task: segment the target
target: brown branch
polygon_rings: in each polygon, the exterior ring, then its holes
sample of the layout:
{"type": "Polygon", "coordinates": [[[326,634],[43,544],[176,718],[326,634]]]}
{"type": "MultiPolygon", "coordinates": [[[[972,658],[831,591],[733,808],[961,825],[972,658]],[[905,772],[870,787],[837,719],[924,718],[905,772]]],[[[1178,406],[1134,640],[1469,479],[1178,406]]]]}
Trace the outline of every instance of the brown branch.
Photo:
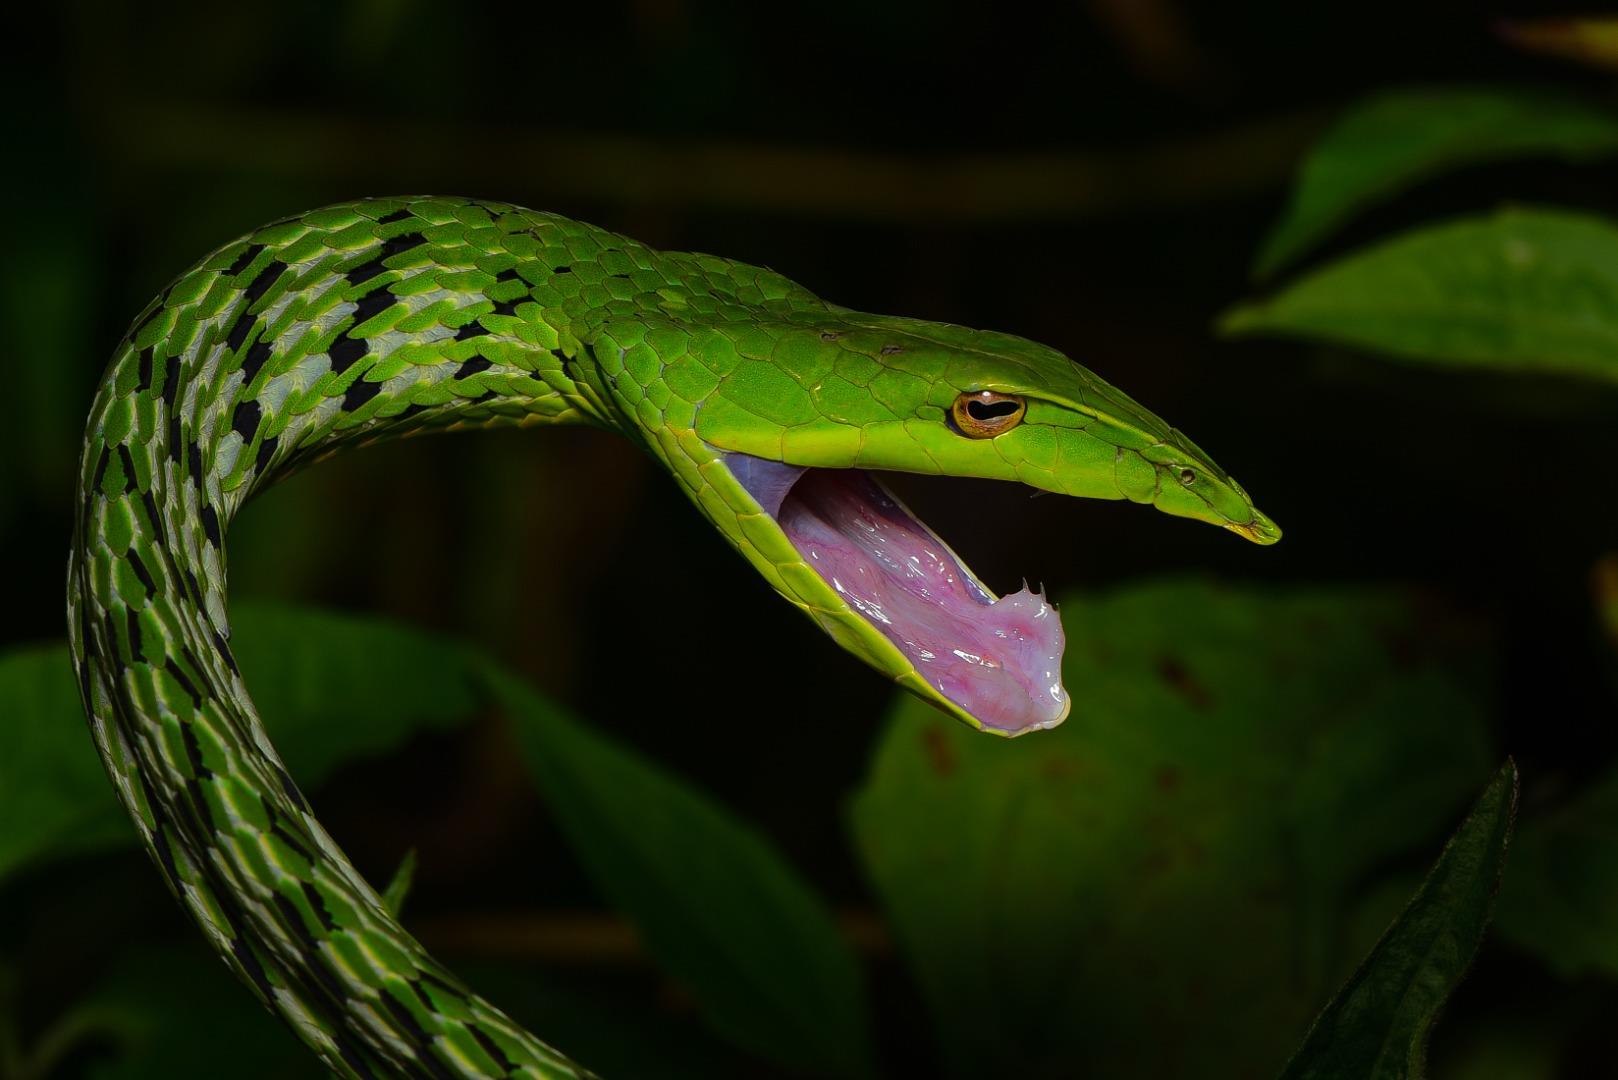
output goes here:
{"type": "MultiPolygon", "coordinates": [[[[599,912],[542,911],[450,916],[411,921],[411,928],[432,951],[597,966],[641,966],[647,962],[638,934],[625,919],[599,912]]],[[[838,925],[845,938],[862,953],[881,954],[890,951],[892,946],[886,928],[872,912],[847,909],[837,914],[838,925]]]]}

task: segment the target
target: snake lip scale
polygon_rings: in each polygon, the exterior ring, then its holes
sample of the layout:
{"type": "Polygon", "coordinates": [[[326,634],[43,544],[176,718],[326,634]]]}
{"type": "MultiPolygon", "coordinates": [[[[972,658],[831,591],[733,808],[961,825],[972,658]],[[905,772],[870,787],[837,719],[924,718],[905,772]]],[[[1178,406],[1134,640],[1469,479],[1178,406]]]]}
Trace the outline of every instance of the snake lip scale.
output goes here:
{"type": "Polygon", "coordinates": [[[159,871],[224,963],[342,1078],[578,1078],[592,1075],[464,985],[403,928],[327,832],[273,748],[232,653],[223,539],[237,510],[268,483],[348,447],[436,430],[580,423],[614,431],[640,445],[761,577],[847,651],[948,715],[1003,736],[1055,726],[1071,707],[1060,681],[1062,626],[1046,598],[1027,589],[998,598],[878,480],[884,470],[997,479],[1080,498],[1125,499],[1273,544],[1280,531],[1197,445],[1119,390],[1056,350],[1012,335],[843,309],[773,271],[704,254],[661,251],[586,224],[504,203],[445,196],[363,199],[298,214],[252,231],[204,257],[164,290],[119,342],[90,410],[79,466],[67,589],[68,632],[90,730],[114,787],[159,871]]]}

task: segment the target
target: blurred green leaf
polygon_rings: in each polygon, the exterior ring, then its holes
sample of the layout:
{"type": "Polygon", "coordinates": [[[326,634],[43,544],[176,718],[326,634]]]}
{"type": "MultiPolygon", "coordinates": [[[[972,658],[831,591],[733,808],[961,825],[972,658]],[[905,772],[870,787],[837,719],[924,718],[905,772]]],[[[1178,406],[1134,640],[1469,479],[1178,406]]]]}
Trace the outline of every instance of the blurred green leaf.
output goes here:
{"type": "Polygon", "coordinates": [[[1196,581],[1169,581],[1067,600],[1061,607],[1068,640],[1064,679],[1076,696],[1075,713],[1062,728],[1009,742],[983,736],[905,697],[895,712],[852,813],[858,847],[931,1007],[948,1072],[958,1076],[1248,1077],[1271,1069],[1299,1043],[1315,1004],[1353,967],[1404,897],[1389,896],[1363,936],[1362,901],[1392,860],[1436,836],[1489,770],[1480,676],[1489,653],[1412,595],[1363,587],[1239,592],[1196,581]]]}
{"type": "MultiPolygon", "coordinates": [[[[1595,987],[1552,983],[1550,975],[1514,978],[1508,987],[1481,969],[1470,976],[1482,985],[1468,987],[1467,1002],[1454,1001],[1444,1008],[1443,1023],[1435,1027],[1429,1049],[1428,1067],[1432,1080],[1567,1080],[1570,1044],[1578,1043],[1580,1027],[1607,1026],[1601,1018],[1610,1013],[1595,987]]],[[[1511,841],[1509,873],[1503,878],[1502,895],[1518,876],[1517,847],[1521,834],[1518,830],[1511,841]]]]}
{"type": "Polygon", "coordinates": [[[115,796],[91,740],[66,647],[60,644],[31,647],[0,654],[0,787],[0,880],[18,867],[47,854],[62,855],[133,841],[134,832],[115,796]]]}
{"type": "Polygon", "coordinates": [[[1282,1074],[1283,1080],[1335,1080],[1346,1076],[1371,1080],[1423,1080],[1426,1039],[1442,1005],[1466,973],[1482,941],[1503,869],[1517,801],[1517,770],[1508,759],[1451,838],[1422,886],[1361,966],[1317,1019],[1304,1043],[1282,1074]]]}
{"type": "Polygon", "coordinates": [[[1568,1075],[1561,1070],[1560,1060],[1566,1051],[1555,1039],[1561,1032],[1519,1031],[1508,1022],[1491,1029],[1479,1030],[1470,1044],[1431,1074],[1434,1080],[1557,1080],[1568,1075]]]}
{"type": "MultiPolygon", "coordinates": [[[[869,1073],[864,996],[856,961],[821,904],[759,835],[689,788],[559,716],[547,702],[504,675],[490,681],[517,718],[525,751],[558,816],[605,892],[636,919],[647,941],[674,974],[688,982],[713,1024],[739,1044],[797,1065],[846,1076],[869,1073]]],[[[314,784],[345,760],[388,750],[416,731],[458,723],[474,711],[483,695],[468,676],[471,654],[462,647],[396,625],[350,616],[244,605],[236,612],[233,648],[282,756],[301,783],[314,784]]],[[[57,645],[10,657],[0,664],[0,709],[27,721],[0,726],[0,764],[24,762],[17,782],[0,770],[0,813],[24,826],[4,831],[0,873],[30,858],[132,839],[87,735],[65,648],[57,645]]],[[[397,903],[409,879],[408,857],[387,892],[397,903]]]]}
{"type": "Polygon", "coordinates": [[[1497,924],[1502,937],[1546,961],[1552,969],[1569,978],[1594,973],[1618,977],[1618,775],[1617,771],[1556,810],[1524,819],[1513,847],[1513,872],[1502,892],[1497,924]]]}
{"type": "Polygon", "coordinates": [[[286,1080],[320,1075],[322,1071],[291,1032],[238,985],[223,966],[196,946],[174,948],[137,947],[118,960],[103,983],[85,1000],[77,1003],[62,1024],[96,1040],[109,1042],[115,1056],[96,1062],[87,1073],[96,1080],[167,1080],[228,1075],[233,1080],[286,1080]]]}
{"type": "MultiPolygon", "coordinates": [[[[243,604],[234,613],[233,649],[279,752],[299,783],[312,789],[343,762],[392,750],[421,729],[444,729],[469,719],[479,703],[468,673],[466,651],[440,638],[379,620],[332,613],[243,604]]],[[[0,655],[0,796],[0,877],[33,859],[134,842],[134,833],[104,774],[87,727],[66,646],[54,644],[0,655]]]]}
{"type": "MultiPolygon", "coordinates": [[[[300,1080],[320,1073],[306,1048],[232,979],[228,971],[203,952],[200,940],[172,947],[138,946],[119,959],[101,985],[74,1006],[49,1037],[60,1051],[87,1040],[106,1046],[110,1052],[88,1072],[98,1080],[138,1080],[228,1076],[235,1080],[300,1080]]],[[[701,1027],[649,1009],[645,994],[626,993],[622,986],[575,972],[559,983],[546,972],[504,964],[467,964],[461,973],[520,1022],[529,1023],[609,1077],[707,1078],[750,1075],[718,1042],[704,1039],[701,1027]]]]}
{"type": "Polygon", "coordinates": [[[1484,161],[1538,155],[1586,158],[1618,151],[1618,117],[1562,96],[1520,89],[1460,87],[1386,92],[1355,106],[1313,147],[1300,168],[1288,207],[1265,240],[1254,271],[1264,277],[1300,256],[1355,213],[1431,175],[1484,161]]]}
{"type": "MultiPolygon", "coordinates": [[[[301,1080],[321,1073],[308,1052],[279,1021],[236,984],[226,969],[205,953],[199,940],[174,946],[138,945],[116,961],[107,976],[28,1051],[33,1062],[59,1058],[88,1043],[103,1047],[87,1074],[100,1080],[228,1076],[235,1080],[301,1080]]],[[[486,963],[455,966],[519,1022],[530,1024],[609,1077],[712,1078],[756,1076],[756,1062],[738,1056],[686,1020],[649,1007],[648,995],[578,971],[559,982],[548,973],[511,965],[486,963]]]]}
{"type": "Polygon", "coordinates": [[[635,922],[648,947],[666,969],[689,988],[710,1023],[738,1045],[802,1069],[852,1077],[869,1073],[864,991],[856,960],[824,907],[781,856],[754,830],[693,788],[569,718],[509,675],[491,670],[489,686],[512,715],[523,756],[583,864],[606,897],[635,922]]]}
{"type": "Polygon", "coordinates": [[[754,1080],[759,1076],[758,1058],[741,1052],[689,1016],[688,1002],[671,1002],[654,987],[626,986],[606,973],[576,969],[561,973],[505,963],[485,963],[457,965],[457,972],[516,1021],[543,1034],[554,1045],[567,1047],[570,1056],[609,1080],[651,1077],[661,1080],[754,1080]]]}
{"type": "Polygon", "coordinates": [[[1272,334],[1340,343],[1430,363],[1494,368],[1532,373],[1558,372],[1618,382],[1618,228],[1605,219],[1569,211],[1515,210],[1423,228],[1349,256],[1299,280],[1271,298],[1237,308],[1223,318],[1220,330],[1229,335],[1272,334]]]}
{"type": "Polygon", "coordinates": [[[240,604],[232,609],[232,647],[257,706],[288,769],[301,785],[313,788],[344,761],[387,753],[421,730],[446,730],[468,720],[480,703],[469,669],[469,652],[458,643],[393,621],[334,612],[269,605],[240,604]]]}

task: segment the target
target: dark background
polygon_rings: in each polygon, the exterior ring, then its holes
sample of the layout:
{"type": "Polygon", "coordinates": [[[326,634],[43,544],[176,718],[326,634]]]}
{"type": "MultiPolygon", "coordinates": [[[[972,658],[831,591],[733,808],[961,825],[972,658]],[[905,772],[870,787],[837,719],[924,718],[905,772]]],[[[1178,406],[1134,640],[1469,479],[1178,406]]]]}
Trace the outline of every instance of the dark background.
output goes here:
{"type": "MultiPolygon", "coordinates": [[[[1009,485],[900,478],[898,490],[998,590],[1028,578],[1066,591],[1191,570],[1245,583],[1411,582],[1498,642],[1499,747],[1518,756],[1530,805],[1610,766],[1615,751],[1609,660],[1591,619],[1590,568],[1615,542],[1612,390],[1431,372],[1310,346],[1218,341],[1210,327],[1221,310],[1254,292],[1247,269],[1300,154],[1345,104],[1385,86],[1507,80],[1609,94],[1602,76],[1509,49],[1491,30],[1499,10],[1468,4],[1079,2],[1040,15],[919,3],[703,6],[679,1],[509,6],[370,0],[358,3],[35,5],[10,14],[3,314],[7,403],[0,426],[0,643],[59,637],[74,458],[87,406],[112,345],[149,298],[194,258],[258,224],[305,208],[366,195],[426,192],[478,196],[556,211],[668,248],[705,250],[772,267],[838,304],[1014,332],[1062,349],[1190,434],[1287,530],[1270,550],[1128,505],[1036,499],[1009,485]]],[[[232,596],[302,601],[395,617],[479,643],[585,716],[698,782],[768,833],[840,909],[868,915],[872,902],[845,839],[841,802],[858,783],[891,693],[757,582],[647,460],[611,435],[573,430],[465,435],[377,447],[301,475],[248,507],[231,535],[232,596]]],[[[530,910],[591,910],[597,901],[493,733],[482,729],[349,770],[321,798],[325,817],[365,871],[384,878],[402,847],[418,845],[423,865],[414,911],[443,927],[465,910],[530,910]]],[[[1466,171],[1378,209],[1331,242],[1327,255],[1417,221],[1523,200],[1618,210],[1618,166],[1538,163],[1466,171]]],[[[1535,985],[1520,961],[1489,951],[1454,1011],[1535,985]]],[[[878,1011],[888,1042],[904,1040],[906,990],[879,947],[878,1011]]],[[[167,902],[134,855],[107,872],[150,910],[167,902]]],[[[655,981],[609,943],[570,962],[655,981]]],[[[82,957],[37,989],[45,1001],[69,995],[82,957]]]]}

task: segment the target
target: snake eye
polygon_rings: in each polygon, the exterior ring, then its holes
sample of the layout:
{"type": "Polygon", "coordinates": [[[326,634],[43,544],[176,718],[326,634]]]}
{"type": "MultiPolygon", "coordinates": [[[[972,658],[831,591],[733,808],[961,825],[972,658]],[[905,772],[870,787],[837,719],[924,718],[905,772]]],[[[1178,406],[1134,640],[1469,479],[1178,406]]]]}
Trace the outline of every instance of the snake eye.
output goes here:
{"type": "Polygon", "coordinates": [[[1195,483],[1196,477],[1196,473],[1191,468],[1183,468],[1180,473],[1180,479],[1183,484],[1189,486],[1195,483]]]}
{"type": "Polygon", "coordinates": [[[1026,402],[1022,397],[985,390],[973,393],[964,393],[957,397],[952,407],[951,415],[957,431],[968,438],[982,439],[995,437],[1018,426],[1026,414],[1026,402]]]}

